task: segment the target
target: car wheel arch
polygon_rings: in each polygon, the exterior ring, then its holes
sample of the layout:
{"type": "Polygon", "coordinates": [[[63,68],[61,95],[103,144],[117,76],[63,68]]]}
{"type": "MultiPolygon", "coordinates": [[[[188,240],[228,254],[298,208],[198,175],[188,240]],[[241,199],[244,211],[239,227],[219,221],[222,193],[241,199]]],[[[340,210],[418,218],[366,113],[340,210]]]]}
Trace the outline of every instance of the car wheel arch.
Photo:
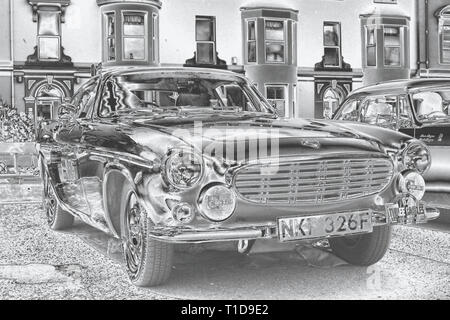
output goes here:
{"type": "Polygon", "coordinates": [[[135,186],[130,171],[125,166],[115,163],[107,164],[105,168],[103,182],[103,203],[105,211],[105,215],[106,221],[114,236],[121,239],[122,233],[122,212],[121,195],[126,184],[130,185],[135,190],[135,186]]]}

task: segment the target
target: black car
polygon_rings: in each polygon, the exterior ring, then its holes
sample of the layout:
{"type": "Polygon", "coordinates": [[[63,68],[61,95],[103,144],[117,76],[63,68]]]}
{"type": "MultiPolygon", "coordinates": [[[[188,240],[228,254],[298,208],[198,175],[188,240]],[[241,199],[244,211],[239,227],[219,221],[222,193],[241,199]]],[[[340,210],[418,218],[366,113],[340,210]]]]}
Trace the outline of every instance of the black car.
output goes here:
{"type": "Polygon", "coordinates": [[[427,183],[425,200],[432,205],[446,209],[450,209],[450,81],[446,79],[412,79],[386,82],[361,88],[352,92],[343,103],[332,119],[346,121],[355,121],[379,126],[396,130],[416,138],[427,144],[431,152],[432,163],[431,167],[424,176],[427,183]]]}

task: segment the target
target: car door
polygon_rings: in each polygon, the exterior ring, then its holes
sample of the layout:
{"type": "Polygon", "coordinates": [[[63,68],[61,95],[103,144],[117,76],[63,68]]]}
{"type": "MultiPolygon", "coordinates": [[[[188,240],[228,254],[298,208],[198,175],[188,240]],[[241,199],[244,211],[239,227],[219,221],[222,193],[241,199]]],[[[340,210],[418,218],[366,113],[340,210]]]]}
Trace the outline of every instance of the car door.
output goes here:
{"type": "Polygon", "coordinates": [[[96,77],[87,82],[77,93],[70,103],[76,108],[77,112],[68,118],[60,119],[59,127],[54,138],[61,147],[61,165],[59,166],[60,188],[60,193],[63,197],[63,201],[73,209],[84,216],[89,219],[91,224],[99,224],[98,227],[105,226],[105,222],[102,201],[102,173],[101,168],[92,156],[92,149],[86,144],[85,139],[88,132],[95,130],[95,124],[92,120],[92,113],[95,106],[100,79],[96,77]]]}
{"type": "Polygon", "coordinates": [[[424,176],[430,188],[435,181],[438,185],[442,185],[442,182],[450,183],[450,170],[448,170],[448,159],[450,159],[450,117],[449,113],[450,97],[450,89],[442,88],[436,88],[411,93],[411,101],[419,123],[415,131],[415,138],[427,144],[430,150],[432,159],[432,165],[429,171],[424,176]],[[440,114],[439,118],[434,119],[432,118],[427,119],[422,116],[429,114],[440,114]]]}

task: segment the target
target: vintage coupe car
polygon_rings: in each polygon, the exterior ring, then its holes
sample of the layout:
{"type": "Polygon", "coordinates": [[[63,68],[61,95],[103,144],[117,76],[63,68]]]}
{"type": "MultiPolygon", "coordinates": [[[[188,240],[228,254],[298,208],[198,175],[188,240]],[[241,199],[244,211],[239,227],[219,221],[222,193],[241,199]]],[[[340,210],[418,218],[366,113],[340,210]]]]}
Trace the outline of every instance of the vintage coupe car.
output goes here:
{"type": "Polygon", "coordinates": [[[76,93],[71,102],[60,108],[58,121],[41,127],[39,152],[45,189],[45,206],[50,227],[55,230],[71,227],[75,217],[123,241],[124,257],[131,282],[140,286],[160,285],[167,280],[171,270],[174,244],[224,242],[235,244],[243,253],[253,241],[260,239],[284,242],[328,240],[335,254],[349,262],[358,265],[372,265],[383,257],[389,245],[392,225],[422,223],[439,216],[439,211],[424,205],[421,200],[425,186],[421,175],[430,165],[428,149],[422,142],[391,130],[354,123],[341,124],[332,122],[281,119],[254,86],[243,77],[231,72],[202,69],[166,68],[127,68],[103,72],[89,81],[76,93]]]}
{"type": "Polygon", "coordinates": [[[409,135],[427,144],[431,153],[432,163],[431,167],[424,176],[426,183],[426,193],[424,199],[428,204],[443,209],[450,209],[450,81],[443,79],[412,79],[386,82],[362,88],[351,93],[334,115],[334,120],[358,121],[396,130],[409,135]]]}

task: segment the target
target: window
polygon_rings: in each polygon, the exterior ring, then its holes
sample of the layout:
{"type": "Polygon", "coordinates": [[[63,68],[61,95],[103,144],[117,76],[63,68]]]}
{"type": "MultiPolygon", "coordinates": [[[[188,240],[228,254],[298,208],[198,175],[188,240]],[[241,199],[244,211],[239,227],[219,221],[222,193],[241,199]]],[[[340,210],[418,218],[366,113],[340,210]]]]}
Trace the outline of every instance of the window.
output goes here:
{"type": "Polygon", "coordinates": [[[370,26],[366,27],[366,65],[368,66],[372,66],[376,67],[377,65],[377,45],[376,30],[374,26],[370,26]]]}
{"type": "Polygon", "coordinates": [[[123,60],[145,60],[146,58],[146,14],[144,13],[127,12],[123,14],[123,60]]]}
{"type": "Polygon", "coordinates": [[[443,64],[450,64],[450,6],[446,6],[439,11],[437,15],[439,22],[439,41],[440,63],[443,64]]]}
{"type": "Polygon", "coordinates": [[[106,39],[107,57],[107,61],[115,61],[116,59],[116,22],[115,13],[107,13],[105,14],[106,26],[106,39]]]}
{"type": "Polygon", "coordinates": [[[286,95],[287,85],[267,85],[266,88],[266,96],[268,101],[277,109],[278,113],[283,118],[286,114],[286,95]]]}
{"type": "Polygon", "coordinates": [[[324,25],[323,35],[324,41],[324,52],[325,50],[324,59],[324,67],[341,67],[341,28],[340,23],[334,22],[325,22],[324,25]]]}
{"type": "Polygon", "coordinates": [[[438,119],[448,119],[450,116],[450,90],[435,90],[433,91],[424,91],[413,94],[412,98],[414,105],[415,110],[419,120],[424,121],[434,121],[438,119]]]}
{"type": "Polygon", "coordinates": [[[196,58],[198,64],[216,64],[216,34],[215,36],[216,22],[215,17],[211,17],[197,16],[196,19],[196,58]]]}
{"type": "Polygon", "coordinates": [[[100,79],[97,77],[88,82],[82,86],[72,98],[70,103],[76,107],[78,111],[78,117],[83,118],[87,116],[90,110],[93,105],[96,95],[96,89],[98,85],[100,79]]]}
{"type": "Polygon", "coordinates": [[[269,63],[285,63],[285,55],[286,37],[285,32],[284,21],[266,20],[265,23],[265,40],[266,62],[269,63]]]}
{"type": "Polygon", "coordinates": [[[401,42],[401,27],[388,27],[384,26],[384,66],[401,67],[401,53],[402,49],[401,42]]]}
{"type": "Polygon", "coordinates": [[[159,59],[158,54],[158,27],[159,25],[158,20],[158,16],[157,14],[153,14],[152,17],[152,56],[153,62],[157,62],[159,59]]]}
{"type": "Polygon", "coordinates": [[[337,109],[342,99],[342,95],[336,90],[330,87],[331,88],[326,89],[326,90],[323,95],[323,117],[326,119],[331,119],[334,113],[337,109]]]}
{"type": "Polygon", "coordinates": [[[56,61],[60,60],[61,47],[60,24],[60,11],[53,11],[40,10],[38,13],[38,34],[37,38],[38,50],[38,59],[44,61],[56,61]]]}
{"type": "Polygon", "coordinates": [[[251,21],[247,21],[247,62],[252,63],[256,63],[257,61],[257,51],[256,30],[256,20],[249,20],[251,21]]]}

